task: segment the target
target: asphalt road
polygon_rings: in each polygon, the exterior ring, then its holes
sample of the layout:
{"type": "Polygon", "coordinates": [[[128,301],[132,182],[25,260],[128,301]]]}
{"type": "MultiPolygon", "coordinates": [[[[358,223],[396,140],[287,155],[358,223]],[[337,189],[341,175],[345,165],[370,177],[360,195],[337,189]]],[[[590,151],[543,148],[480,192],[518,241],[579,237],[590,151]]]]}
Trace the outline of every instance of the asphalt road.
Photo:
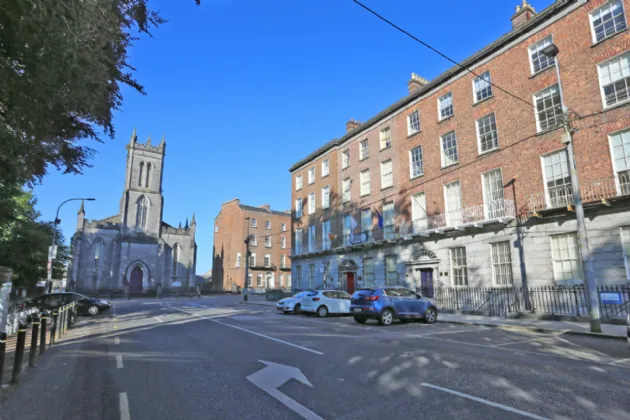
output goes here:
{"type": "Polygon", "coordinates": [[[6,391],[0,412],[0,419],[55,419],[141,420],[164,419],[373,419],[379,418],[412,419],[422,418],[443,419],[477,418],[490,419],[630,419],[630,353],[623,341],[527,333],[463,325],[410,323],[381,327],[374,323],[359,326],[349,317],[320,318],[279,314],[272,308],[241,305],[234,296],[115,302],[114,313],[87,320],[67,340],[47,353],[37,369],[27,371],[18,387],[6,391]]]}

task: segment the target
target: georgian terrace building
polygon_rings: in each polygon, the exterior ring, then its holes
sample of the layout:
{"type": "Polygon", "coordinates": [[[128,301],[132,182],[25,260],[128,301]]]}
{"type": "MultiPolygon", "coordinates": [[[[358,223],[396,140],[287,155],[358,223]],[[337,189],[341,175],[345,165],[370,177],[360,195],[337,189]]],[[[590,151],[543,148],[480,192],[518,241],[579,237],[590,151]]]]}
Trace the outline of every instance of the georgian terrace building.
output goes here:
{"type": "Polygon", "coordinates": [[[585,206],[589,246],[598,283],[624,284],[630,281],[630,38],[628,25],[629,0],[557,1],[539,13],[524,1],[512,17],[513,30],[430,82],[414,74],[408,84],[409,94],[364,123],[350,119],[345,135],[326,144],[290,168],[294,208],[291,227],[293,288],[336,287],[352,292],[359,287],[388,284],[422,288],[429,296],[437,286],[535,286],[579,283],[584,279],[576,235],[576,221],[564,133],[562,105],[569,109],[581,196],[585,206]],[[541,51],[553,43],[559,51],[555,58],[541,51]],[[555,74],[558,65],[561,84],[555,74]]]}

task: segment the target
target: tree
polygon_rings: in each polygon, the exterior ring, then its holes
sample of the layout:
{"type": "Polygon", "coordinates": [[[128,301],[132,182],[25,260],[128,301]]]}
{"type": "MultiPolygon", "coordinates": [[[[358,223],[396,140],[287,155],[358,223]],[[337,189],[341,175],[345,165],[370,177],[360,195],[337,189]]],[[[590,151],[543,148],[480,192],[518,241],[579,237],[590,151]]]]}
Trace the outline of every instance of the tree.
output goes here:
{"type": "MultiPolygon", "coordinates": [[[[89,163],[93,150],[83,140],[100,140],[98,132],[114,137],[113,111],[119,108],[122,102],[121,85],[128,85],[141,94],[145,93],[142,86],[132,77],[133,68],[127,63],[127,52],[140,33],[150,35],[150,30],[165,22],[158,13],[149,9],[147,0],[96,0],[90,1],[56,0],[3,0],[0,5],[0,190],[14,186],[41,181],[49,165],[68,173],[80,173],[89,163]]],[[[10,194],[0,191],[0,199],[10,194]]]]}
{"type": "Polygon", "coordinates": [[[46,266],[48,249],[53,235],[53,229],[57,229],[57,238],[56,242],[58,246],[57,258],[53,265],[53,278],[63,278],[65,271],[65,266],[69,258],[69,252],[68,247],[64,245],[64,239],[62,233],[58,227],[52,223],[46,223],[39,221],[40,214],[34,208],[36,201],[30,191],[21,191],[19,195],[14,198],[13,208],[15,217],[8,223],[0,226],[0,266],[6,266],[13,269],[13,281],[16,287],[31,287],[38,281],[46,278],[46,266]]]}

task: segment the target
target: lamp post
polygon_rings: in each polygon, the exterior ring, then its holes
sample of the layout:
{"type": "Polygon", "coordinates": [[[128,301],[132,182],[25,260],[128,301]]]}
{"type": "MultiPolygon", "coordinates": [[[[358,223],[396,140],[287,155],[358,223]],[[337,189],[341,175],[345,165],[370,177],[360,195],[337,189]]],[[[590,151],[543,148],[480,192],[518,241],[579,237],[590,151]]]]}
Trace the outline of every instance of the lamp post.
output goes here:
{"type": "Polygon", "coordinates": [[[584,271],[584,280],[589,308],[590,327],[591,331],[601,333],[601,327],[599,297],[597,291],[586,231],[584,211],[580,195],[579,181],[575,159],[573,140],[572,134],[575,130],[572,128],[567,108],[564,104],[563,94],[558,58],[559,49],[554,43],[542,49],[542,53],[549,57],[554,58],[557,81],[561,98],[563,117],[563,124],[565,131],[563,142],[567,144],[567,155],[571,179],[573,201],[575,208],[577,223],[577,236],[579,249],[584,271]]]}
{"type": "Polygon", "coordinates": [[[244,263],[245,265],[244,277],[245,277],[244,281],[243,296],[244,301],[247,302],[248,300],[248,281],[250,256],[249,255],[250,235],[249,231],[250,225],[250,217],[244,219],[247,221],[247,236],[244,241],[246,246],[245,259],[244,263]]]}
{"type": "Polygon", "coordinates": [[[59,205],[57,209],[56,214],[54,221],[52,242],[48,254],[47,277],[47,293],[52,293],[52,263],[56,256],[55,250],[56,248],[56,242],[57,234],[56,227],[59,222],[59,212],[62,206],[66,203],[72,201],[82,200],[89,201],[95,201],[95,198],[72,198],[66,200],[59,205]]]}

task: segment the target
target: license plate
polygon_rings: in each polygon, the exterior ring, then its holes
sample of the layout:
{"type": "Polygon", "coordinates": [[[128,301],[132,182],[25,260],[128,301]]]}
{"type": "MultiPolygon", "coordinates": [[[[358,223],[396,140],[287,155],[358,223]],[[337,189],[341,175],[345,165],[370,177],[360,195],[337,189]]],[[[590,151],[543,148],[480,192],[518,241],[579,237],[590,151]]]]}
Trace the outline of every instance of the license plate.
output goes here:
{"type": "Polygon", "coordinates": [[[353,308],[353,311],[356,312],[361,312],[361,308],[353,308]]]}

